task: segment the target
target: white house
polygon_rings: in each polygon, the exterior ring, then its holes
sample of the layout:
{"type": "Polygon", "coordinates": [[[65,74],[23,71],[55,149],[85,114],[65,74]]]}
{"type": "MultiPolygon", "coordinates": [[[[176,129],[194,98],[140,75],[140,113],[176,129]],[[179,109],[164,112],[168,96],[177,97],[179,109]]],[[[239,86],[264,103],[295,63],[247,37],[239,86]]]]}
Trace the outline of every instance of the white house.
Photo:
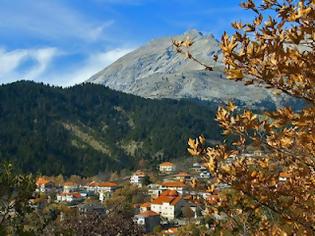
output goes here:
{"type": "Polygon", "coordinates": [[[154,228],[155,227],[159,225],[160,225],[160,217],[158,213],[151,211],[146,211],[139,214],[135,215],[134,220],[136,223],[144,228],[145,233],[152,232],[154,228]]]}
{"type": "Polygon", "coordinates": [[[292,175],[287,172],[280,172],[279,177],[279,181],[282,182],[286,182],[288,178],[292,177],[290,176],[292,175]]]}
{"type": "Polygon", "coordinates": [[[145,212],[151,210],[151,203],[150,202],[146,202],[140,205],[140,212],[145,212]]]}
{"type": "Polygon", "coordinates": [[[96,182],[94,181],[90,183],[86,187],[87,191],[96,193],[103,192],[113,192],[117,189],[119,188],[118,184],[114,182],[96,182]]]}
{"type": "Polygon", "coordinates": [[[52,182],[51,182],[47,179],[43,177],[39,177],[38,179],[37,177],[36,184],[36,192],[47,192],[52,188],[53,184],[52,182]]]}
{"type": "Polygon", "coordinates": [[[184,183],[187,181],[190,181],[191,179],[191,175],[185,172],[181,172],[175,175],[176,180],[177,180],[184,183]]]}
{"type": "Polygon", "coordinates": [[[200,178],[205,179],[210,179],[211,178],[211,174],[207,171],[204,171],[199,174],[200,178]]]}
{"type": "Polygon", "coordinates": [[[186,204],[184,200],[180,197],[179,193],[174,190],[168,190],[163,192],[162,192],[160,196],[151,202],[151,211],[153,211],[159,214],[163,217],[169,220],[173,220],[174,219],[179,215],[181,214],[181,208],[186,204]]]}
{"type": "Polygon", "coordinates": [[[60,202],[66,202],[71,203],[80,201],[84,199],[84,196],[77,192],[64,192],[57,194],[57,201],[60,202]]]}
{"type": "Polygon", "coordinates": [[[99,200],[102,202],[103,202],[107,199],[111,198],[112,194],[112,192],[106,191],[107,192],[103,191],[99,191],[101,192],[98,192],[99,196],[99,200]]]}
{"type": "Polygon", "coordinates": [[[146,176],[144,172],[139,170],[135,172],[130,178],[130,183],[136,185],[140,187],[142,187],[142,185],[146,176]]]}
{"type": "Polygon", "coordinates": [[[160,172],[165,173],[175,172],[176,170],[176,165],[171,162],[164,162],[160,164],[159,167],[160,172]]]}
{"type": "Polygon", "coordinates": [[[77,191],[79,187],[78,184],[75,183],[70,181],[66,181],[68,182],[65,182],[63,187],[63,191],[67,193],[72,192],[73,192],[77,191]]]}
{"type": "Polygon", "coordinates": [[[169,182],[165,182],[161,183],[160,188],[162,191],[169,190],[174,190],[181,194],[182,195],[186,189],[186,185],[184,183],[176,181],[167,181],[169,182]]]}
{"type": "Polygon", "coordinates": [[[148,190],[148,193],[153,199],[158,197],[162,191],[160,188],[160,185],[156,184],[151,184],[147,186],[148,190]]]}

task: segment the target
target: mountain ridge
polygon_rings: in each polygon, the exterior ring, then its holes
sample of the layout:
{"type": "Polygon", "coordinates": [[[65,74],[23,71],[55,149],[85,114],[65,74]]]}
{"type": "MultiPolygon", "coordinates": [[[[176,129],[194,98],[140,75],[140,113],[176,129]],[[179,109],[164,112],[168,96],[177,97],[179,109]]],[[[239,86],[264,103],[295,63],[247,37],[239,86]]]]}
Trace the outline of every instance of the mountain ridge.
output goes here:
{"type": "Polygon", "coordinates": [[[291,98],[286,95],[275,95],[270,90],[260,87],[250,86],[246,86],[241,83],[226,79],[224,74],[223,57],[220,47],[219,41],[211,34],[205,34],[193,29],[181,35],[156,39],[133,51],[122,57],[87,80],[88,82],[105,85],[112,89],[136,95],[147,98],[157,99],[164,98],[178,99],[185,98],[195,98],[208,101],[219,101],[225,103],[231,100],[239,100],[241,104],[253,108],[258,108],[262,101],[268,101],[272,103],[276,106],[285,106],[291,103],[291,98]],[[185,60],[184,57],[176,52],[172,45],[171,40],[182,40],[188,37],[194,42],[190,49],[192,54],[204,63],[214,66],[214,71],[205,71],[203,67],[192,60],[185,60]],[[212,58],[213,54],[218,55],[218,62],[215,62],[212,58]]]}

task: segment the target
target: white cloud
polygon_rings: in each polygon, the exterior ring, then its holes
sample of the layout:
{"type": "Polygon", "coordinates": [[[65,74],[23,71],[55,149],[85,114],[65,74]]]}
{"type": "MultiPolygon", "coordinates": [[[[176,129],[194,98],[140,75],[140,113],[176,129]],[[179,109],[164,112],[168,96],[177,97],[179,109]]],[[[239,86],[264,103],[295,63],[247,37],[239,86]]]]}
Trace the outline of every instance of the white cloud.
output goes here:
{"type": "Polygon", "coordinates": [[[10,51],[0,48],[0,84],[7,83],[19,80],[30,80],[63,86],[69,86],[83,82],[90,78],[93,75],[126,54],[133,50],[133,48],[118,48],[104,52],[88,55],[82,62],[62,70],[59,68],[51,68],[51,65],[58,56],[68,56],[68,55],[55,48],[48,48],[30,49],[22,49],[10,51]],[[21,70],[21,66],[29,62],[33,62],[29,65],[27,65],[21,70]]]}
{"type": "Polygon", "coordinates": [[[133,48],[118,48],[105,52],[97,53],[89,56],[81,66],[77,66],[69,70],[57,75],[50,75],[49,81],[55,81],[60,85],[65,86],[69,86],[80,83],[85,81],[98,72],[118,59],[133,50],[133,48]],[[57,77],[63,79],[58,81],[57,81],[57,77]]]}
{"type": "Polygon", "coordinates": [[[45,47],[47,48],[29,49],[21,49],[10,51],[5,50],[0,48],[0,83],[5,83],[14,81],[22,79],[31,80],[36,80],[46,71],[49,66],[51,62],[56,56],[60,55],[60,51],[55,48],[45,47]],[[24,64],[23,63],[33,61],[34,63],[26,68],[22,73],[18,68],[24,64]]]}
{"type": "Polygon", "coordinates": [[[12,1],[1,3],[0,12],[0,31],[4,33],[10,29],[19,34],[31,35],[31,36],[39,39],[40,38],[56,42],[60,40],[64,41],[69,39],[74,40],[82,40],[88,42],[106,38],[105,30],[114,24],[114,19],[102,20],[103,21],[97,20],[82,14],[74,9],[69,7],[65,4],[61,4],[56,1],[39,1],[35,3],[33,0],[20,0],[18,4],[17,4],[12,1]]]}

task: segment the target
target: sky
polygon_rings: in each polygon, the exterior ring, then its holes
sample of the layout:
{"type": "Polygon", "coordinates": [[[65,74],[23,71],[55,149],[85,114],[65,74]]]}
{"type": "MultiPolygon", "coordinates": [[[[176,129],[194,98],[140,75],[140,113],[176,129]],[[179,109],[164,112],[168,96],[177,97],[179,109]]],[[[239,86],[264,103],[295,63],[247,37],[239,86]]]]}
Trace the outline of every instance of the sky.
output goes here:
{"type": "Polygon", "coordinates": [[[61,86],[70,86],[84,81],[122,56],[151,40],[157,38],[181,34],[190,29],[196,29],[204,33],[212,33],[219,39],[224,31],[231,32],[231,22],[247,18],[249,13],[239,7],[241,0],[106,0],[0,0],[0,84],[21,80],[31,80],[61,86]]]}

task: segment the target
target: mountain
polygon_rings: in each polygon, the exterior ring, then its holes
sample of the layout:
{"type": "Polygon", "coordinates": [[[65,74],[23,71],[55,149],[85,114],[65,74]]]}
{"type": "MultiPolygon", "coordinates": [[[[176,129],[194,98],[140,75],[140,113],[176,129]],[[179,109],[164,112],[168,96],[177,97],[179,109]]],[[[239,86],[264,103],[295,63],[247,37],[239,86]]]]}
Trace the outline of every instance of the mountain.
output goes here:
{"type": "Polygon", "coordinates": [[[18,167],[24,171],[37,172],[48,175],[55,175],[62,174],[66,175],[77,174],[84,176],[96,175],[100,172],[108,172],[117,170],[138,168],[138,164],[142,159],[153,168],[161,161],[173,159],[186,156],[187,141],[188,137],[194,137],[202,133],[215,141],[220,139],[220,132],[217,124],[214,120],[215,111],[209,106],[194,102],[165,99],[157,100],[147,99],[109,89],[104,86],[92,84],[83,84],[68,88],[55,87],[31,82],[22,81],[0,86],[0,160],[9,160],[15,162],[18,167]]]}
{"type": "Polygon", "coordinates": [[[271,91],[261,87],[245,86],[243,84],[225,79],[223,71],[222,54],[220,47],[220,43],[211,35],[204,35],[196,30],[192,30],[181,35],[153,40],[147,44],[124,56],[90,78],[88,82],[104,85],[116,90],[148,98],[170,98],[174,99],[187,98],[195,98],[208,101],[226,102],[230,100],[238,100],[238,103],[254,108],[258,108],[265,104],[273,106],[285,105],[292,101],[287,96],[283,95],[279,96],[273,95],[271,91]],[[188,37],[194,42],[191,48],[192,54],[204,63],[214,66],[214,72],[205,71],[202,67],[192,60],[185,60],[183,55],[176,53],[171,43],[172,39],[182,40],[188,37]],[[219,58],[218,62],[213,62],[212,57],[215,53],[219,58]]]}

